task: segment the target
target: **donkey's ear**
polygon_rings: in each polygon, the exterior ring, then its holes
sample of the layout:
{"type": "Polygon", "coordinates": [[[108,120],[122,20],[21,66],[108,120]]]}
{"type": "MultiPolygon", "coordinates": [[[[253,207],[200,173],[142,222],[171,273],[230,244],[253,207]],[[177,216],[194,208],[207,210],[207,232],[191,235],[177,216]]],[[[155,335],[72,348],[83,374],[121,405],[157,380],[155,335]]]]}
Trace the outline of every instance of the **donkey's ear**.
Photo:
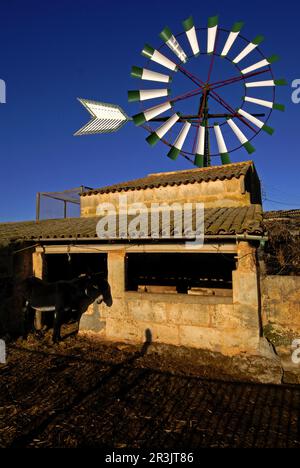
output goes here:
{"type": "Polygon", "coordinates": [[[107,275],[105,272],[97,272],[99,273],[96,273],[93,275],[98,277],[96,278],[105,279],[106,279],[107,275]]]}

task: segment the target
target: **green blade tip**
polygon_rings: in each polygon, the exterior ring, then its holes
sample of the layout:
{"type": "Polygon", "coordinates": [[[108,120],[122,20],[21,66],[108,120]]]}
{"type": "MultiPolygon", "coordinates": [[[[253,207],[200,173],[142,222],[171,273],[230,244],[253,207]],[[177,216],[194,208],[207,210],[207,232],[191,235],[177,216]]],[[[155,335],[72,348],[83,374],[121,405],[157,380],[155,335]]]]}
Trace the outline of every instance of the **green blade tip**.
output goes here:
{"type": "Polygon", "coordinates": [[[173,34],[169,27],[166,26],[163,30],[159,35],[161,39],[165,42],[168,42],[173,35],[173,34]]]}
{"type": "Polygon", "coordinates": [[[159,140],[159,138],[155,132],[151,133],[146,139],[147,143],[151,146],[155,146],[159,140]]]}
{"type": "Polygon", "coordinates": [[[219,16],[217,14],[216,16],[210,17],[208,20],[208,28],[212,28],[218,25],[219,20],[219,16]]]}
{"type": "Polygon", "coordinates": [[[250,142],[245,142],[247,143],[243,144],[244,148],[247,150],[248,154],[253,154],[256,150],[251,144],[250,142]]]}
{"type": "Polygon", "coordinates": [[[194,26],[194,21],[192,16],[190,16],[190,17],[183,21],[182,24],[185,31],[187,31],[191,30],[194,26]]]}
{"type": "Polygon", "coordinates": [[[181,151],[174,147],[172,147],[168,153],[167,155],[170,159],[175,160],[178,158],[180,152],[181,151]]]}
{"type": "Polygon", "coordinates": [[[273,108],[275,110],[277,110],[283,112],[285,111],[285,105],[280,104],[276,103],[274,103],[273,108]]]}
{"type": "Polygon", "coordinates": [[[263,35],[259,35],[255,37],[255,39],[251,42],[256,45],[257,45],[261,44],[264,40],[265,39],[263,35]]]}
{"type": "Polygon", "coordinates": [[[231,31],[235,33],[240,32],[244,26],[245,23],[241,21],[240,22],[236,22],[233,26],[231,31]]]}
{"type": "Polygon", "coordinates": [[[272,135],[274,134],[275,130],[271,127],[267,126],[269,125],[264,125],[262,128],[262,130],[266,132],[267,134],[272,135]]]}
{"type": "Polygon", "coordinates": [[[132,91],[128,91],[128,102],[136,102],[140,100],[140,95],[139,91],[135,91],[136,90],[132,91]]]}

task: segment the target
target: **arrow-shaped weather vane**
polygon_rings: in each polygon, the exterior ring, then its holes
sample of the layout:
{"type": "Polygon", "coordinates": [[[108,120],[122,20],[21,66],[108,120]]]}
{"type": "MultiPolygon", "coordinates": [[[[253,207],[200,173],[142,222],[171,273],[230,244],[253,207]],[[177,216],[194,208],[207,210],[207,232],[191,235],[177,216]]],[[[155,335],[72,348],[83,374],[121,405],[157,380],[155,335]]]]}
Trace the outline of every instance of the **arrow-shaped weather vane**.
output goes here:
{"type": "Polygon", "coordinates": [[[78,99],[81,103],[88,111],[92,116],[91,120],[74,134],[76,136],[104,133],[110,133],[118,131],[123,125],[132,119],[125,114],[124,110],[120,106],[116,105],[98,102],[90,100],[82,99],[78,99]]]}

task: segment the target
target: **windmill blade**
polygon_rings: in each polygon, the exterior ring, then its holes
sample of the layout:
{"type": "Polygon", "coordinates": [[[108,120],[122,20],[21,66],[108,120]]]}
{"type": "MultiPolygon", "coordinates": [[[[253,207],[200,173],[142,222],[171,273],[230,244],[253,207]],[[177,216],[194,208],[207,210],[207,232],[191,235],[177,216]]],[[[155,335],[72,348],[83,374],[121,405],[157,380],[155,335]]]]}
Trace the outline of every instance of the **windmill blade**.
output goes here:
{"type": "Polygon", "coordinates": [[[166,134],[178,121],[180,117],[181,116],[177,113],[176,113],[172,116],[162,125],[154,132],[149,135],[146,139],[147,142],[152,146],[153,146],[166,135],[166,134]]]}
{"type": "Polygon", "coordinates": [[[160,37],[170,49],[179,59],[181,62],[186,63],[188,59],[187,56],[177,40],[170,29],[166,26],[163,31],[160,33],[160,37]]]}
{"type": "Polygon", "coordinates": [[[247,45],[233,61],[234,64],[238,64],[241,61],[246,57],[254,50],[263,42],[264,38],[263,36],[257,36],[252,42],[247,45]]]}
{"type": "Polygon", "coordinates": [[[158,98],[170,96],[171,92],[169,89],[154,89],[152,90],[134,90],[128,91],[128,101],[131,102],[137,102],[158,98]]]}
{"type": "Polygon", "coordinates": [[[191,16],[186,20],[182,22],[185,32],[188,40],[193,53],[196,58],[200,55],[200,49],[197,36],[196,30],[194,25],[194,21],[192,16],[191,16]]]}
{"type": "Polygon", "coordinates": [[[253,103],[261,106],[276,110],[285,111],[285,106],[280,104],[274,103],[273,102],[259,99],[246,96],[244,99],[247,102],[253,103]]]}
{"type": "Polygon", "coordinates": [[[227,122],[240,142],[244,147],[247,150],[248,154],[251,154],[255,152],[255,149],[251,144],[247,138],[237,125],[232,119],[228,119],[227,122]]]}
{"type": "Polygon", "coordinates": [[[206,128],[204,123],[200,125],[197,131],[196,149],[195,158],[194,164],[199,167],[203,167],[204,163],[205,142],[205,136],[206,128]]]}
{"type": "Polygon", "coordinates": [[[242,109],[239,109],[238,112],[241,115],[256,126],[270,135],[271,135],[274,133],[274,129],[266,125],[260,120],[242,109]]]}
{"type": "Polygon", "coordinates": [[[147,43],[142,50],[142,55],[147,58],[154,62],[159,64],[166,68],[172,70],[170,71],[176,72],[178,69],[177,65],[160,52],[149,45],[147,43]]]}
{"type": "Polygon", "coordinates": [[[167,156],[172,160],[176,160],[181,150],[188,135],[189,131],[191,127],[191,123],[187,122],[186,122],[180,132],[174,143],[167,156]]]}
{"type": "Polygon", "coordinates": [[[228,54],[239,35],[239,34],[242,29],[244,25],[244,23],[242,22],[238,22],[234,24],[226,42],[222,52],[221,53],[221,57],[226,57],[228,54]]]}
{"type": "Polygon", "coordinates": [[[209,54],[213,54],[215,48],[216,36],[217,36],[218,24],[219,19],[218,16],[213,16],[215,17],[210,17],[208,21],[208,28],[207,47],[207,53],[209,54]]]}
{"type": "Polygon", "coordinates": [[[279,57],[275,55],[274,55],[266,59],[265,59],[254,64],[241,71],[242,74],[247,74],[262,68],[266,66],[268,66],[278,60],[279,60],[279,57]]]}
{"type": "Polygon", "coordinates": [[[271,80],[252,82],[246,82],[245,85],[248,88],[265,87],[284,86],[288,84],[286,80],[285,79],[281,79],[279,80],[271,80]]]}
{"type": "Polygon", "coordinates": [[[132,77],[137,78],[144,80],[158,82],[169,83],[172,81],[172,77],[167,75],[152,71],[147,69],[134,66],[132,68],[131,75],[132,77]]]}
{"type": "Polygon", "coordinates": [[[133,116],[133,120],[136,126],[140,126],[161,114],[167,111],[172,108],[172,104],[171,102],[167,102],[162,104],[161,104],[148,109],[143,111],[142,113],[137,114],[133,116]]]}
{"type": "Polygon", "coordinates": [[[124,124],[131,120],[121,108],[117,105],[109,104],[90,100],[82,99],[78,98],[79,102],[85,107],[92,116],[91,120],[74,134],[76,136],[80,136],[84,135],[93,134],[110,133],[115,132],[121,128],[124,124]]]}
{"type": "Polygon", "coordinates": [[[219,124],[216,123],[214,126],[214,129],[216,137],[219,152],[221,157],[222,163],[223,164],[230,164],[231,162],[228,150],[219,124]]]}

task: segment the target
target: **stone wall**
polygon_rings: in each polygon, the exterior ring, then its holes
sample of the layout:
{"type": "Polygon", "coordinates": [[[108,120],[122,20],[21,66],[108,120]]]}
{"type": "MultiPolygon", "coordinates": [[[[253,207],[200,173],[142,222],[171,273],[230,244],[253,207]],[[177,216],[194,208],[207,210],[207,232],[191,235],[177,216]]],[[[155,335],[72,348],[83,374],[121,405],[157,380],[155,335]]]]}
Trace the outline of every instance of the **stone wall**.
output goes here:
{"type": "Polygon", "coordinates": [[[292,340],[296,338],[300,338],[300,277],[296,276],[264,276],[261,281],[262,305],[262,317],[265,336],[272,342],[279,351],[290,353],[292,340]]]}
{"type": "Polygon", "coordinates": [[[125,292],[125,251],[116,251],[108,253],[108,272],[114,303],[112,309],[102,306],[98,309],[92,308],[83,316],[80,327],[81,331],[97,331],[104,339],[138,343],[143,343],[146,339],[158,343],[203,349],[220,352],[226,355],[236,355],[244,352],[254,354],[259,353],[260,339],[259,301],[255,255],[255,249],[246,242],[240,242],[238,246],[238,267],[233,273],[233,297],[213,296],[209,297],[193,296],[181,294],[158,294],[131,292],[125,292]]]}
{"type": "Polygon", "coordinates": [[[250,193],[245,190],[245,184],[244,176],[236,178],[198,183],[175,186],[170,186],[137,190],[130,190],[126,192],[105,193],[86,196],[81,196],[81,217],[96,216],[97,206],[101,203],[111,203],[118,207],[119,195],[126,195],[128,204],[140,202],[149,205],[152,203],[166,203],[170,204],[175,203],[205,203],[206,208],[230,207],[249,206],[251,203],[250,193]]]}

